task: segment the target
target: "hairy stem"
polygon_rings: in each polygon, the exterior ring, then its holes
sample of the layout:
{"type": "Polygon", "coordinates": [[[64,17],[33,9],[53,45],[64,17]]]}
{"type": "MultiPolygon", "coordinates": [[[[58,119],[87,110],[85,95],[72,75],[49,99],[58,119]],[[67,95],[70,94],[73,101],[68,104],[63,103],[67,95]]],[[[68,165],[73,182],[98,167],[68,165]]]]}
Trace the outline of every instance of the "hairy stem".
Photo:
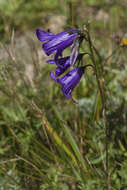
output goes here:
{"type": "Polygon", "coordinates": [[[90,35],[89,31],[89,27],[88,25],[87,36],[89,38],[87,38],[89,46],[89,47],[91,54],[91,58],[94,65],[94,68],[97,82],[101,98],[102,105],[103,111],[104,124],[105,130],[105,144],[106,160],[106,166],[105,170],[106,176],[107,186],[107,190],[110,190],[111,189],[110,180],[109,171],[109,167],[108,158],[109,160],[108,147],[109,142],[108,135],[108,125],[106,117],[106,108],[105,103],[104,96],[100,81],[98,74],[96,63],[94,55],[94,49],[90,35]]]}

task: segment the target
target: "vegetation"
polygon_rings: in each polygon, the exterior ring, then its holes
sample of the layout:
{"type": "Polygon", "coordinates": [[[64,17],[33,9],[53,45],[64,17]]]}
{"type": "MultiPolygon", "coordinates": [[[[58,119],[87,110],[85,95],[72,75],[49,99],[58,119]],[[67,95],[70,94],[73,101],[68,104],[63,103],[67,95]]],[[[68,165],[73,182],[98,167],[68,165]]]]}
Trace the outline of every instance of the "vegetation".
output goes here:
{"type": "MultiPolygon", "coordinates": [[[[88,190],[100,189],[127,190],[127,89],[127,68],[126,64],[127,52],[126,25],[126,17],[127,11],[122,8],[127,6],[125,1],[114,1],[102,0],[98,1],[92,0],[83,1],[43,0],[38,1],[12,0],[0,0],[0,7],[1,21],[0,19],[1,46],[9,56],[8,60],[1,60],[0,69],[0,190],[8,189],[13,190],[88,190]],[[67,17],[67,24],[63,27],[68,28],[70,24],[77,25],[82,28],[90,22],[90,35],[94,49],[94,55],[100,84],[104,94],[104,99],[106,114],[106,120],[108,127],[108,132],[106,135],[105,126],[105,120],[103,113],[103,107],[95,73],[92,68],[87,69],[80,83],[73,91],[73,95],[77,103],[64,97],[61,91],[61,87],[49,78],[49,72],[55,67],[47,64],[43,60],[40,66],[38,59],[38,49],[34,40],[33,44],[31,56],[33,56],[31,64],[33,71],[32,78],[26,75],[25,70],[27,63],[22,56],[20,63],[17,56],[14,52],[14,29],[16,34],[20,34],[24,35],[24,31],[34,30],[39,27],[44,28],[46,24],[42,18],[49,14],[61,14],[67,17]],[[108,169],[109,181],[107,186],[106,171],[106,136],[108,141],[108,169]],[[83,10],[90,12],[91,14],[85,14],[83,10]],[[10,44],[9,49],[7,44],[10,44]],[[105,14],[104,20],[102,19],[105,14]],[[101,16],[97,15],[101,13],[101,16]]],[[[91,53],[87,40],[82,50],[91,53]]],[[[82,62],[92,64],[90,57],[87,54],[82,62]]]]}

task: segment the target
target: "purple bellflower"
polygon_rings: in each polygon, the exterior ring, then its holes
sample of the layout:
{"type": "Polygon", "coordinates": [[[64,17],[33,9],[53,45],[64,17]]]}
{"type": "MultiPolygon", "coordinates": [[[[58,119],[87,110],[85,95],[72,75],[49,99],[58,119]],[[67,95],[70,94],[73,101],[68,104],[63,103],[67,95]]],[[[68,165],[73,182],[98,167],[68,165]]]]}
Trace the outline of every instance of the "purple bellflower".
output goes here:
{"type": "MultiPolygon", "coordinates": [[[[45,61],[48,63],[51,64],[56,64],[57,66],[55,73],[55,77],[57,77],[63,74],[71,65],[71,56],[69,57],[70,56],[61,58],[55,60],[55,59],[45,61]]],[[[83,53],[79,53],[81,54],[76,55],[75,61],[73,60],[74,61],[73,63],[74,65],[76,61],[80,62],[84,54],[83,53]]]]}
{"type": "Polygon", "coordinates": [[[43,31],[44,30],[37,29],[36,32],[36,34],[39,40],[43,42],[44,42],[42,46],[42,47],[44,51],[48,56],[55,52],[56,52],[55,60],[56,59],[58,58],[58,56],[62,56],[62,54],[63,50],[72,45],[72,44],[74,40],[77,35],[78,29],[72,29],[59,33],[55,35],[51,33],[43,31]]]}
{"type": "Polygon", "coordinates": [[[83,74],[84,74],[85,66],[76,67],[74,68],[63,76],[61,78],[60,75],[61,75],[70,67],[75,65],[76,61],[78,61],[78,65],[79,64],[84,54],[85,53],[79,53],[79,50],[83,37],[79,29],[72,29],[56,34],[55,34],[38,29],[36,31],[37,38],[43,43],[42,46],[43,49],[46,55],[48,55],[48,56],[54,53],[56,53],[54,57],[54,59],[49,60],[46,62],[50,64],[54,64],[57,66],[55,72],[50,72],[50,76],[52,80],[56,81],[57,83],[61,84],[63,94],[68,98],[72,97],[71,96],[72,89],[78,84],[83,74]],[[65,49],[72,45],[73,44],[71,55],[66,57],[62,57],[62,53],[64,50],[65,49]]]}
{"type": "Polygon", "coordinates": [[[81,66],[83,67],[76,67],[70,71],[62,77],[60,78],[56,78],[56,77],[52,71],[50,74],[50,76],[52,80],[54,80],[62,85],[62,90],[63,94],[67,97],[65,98],[70,98],[71,96],[70,97],[73,88],[78,84],[83,74],[84,74],[85,66],[81,66]]]}
{"type": "Polygon", "coordinates": [[[52,64],[56,64],[57,66],[55,73],[55,77],[57,77],[64,73],[67,69],[68,68],[70,67],[70,57],[69,56],[67,57],[62,58],[55,60],[48,60],[47,63],[52,64]]]}

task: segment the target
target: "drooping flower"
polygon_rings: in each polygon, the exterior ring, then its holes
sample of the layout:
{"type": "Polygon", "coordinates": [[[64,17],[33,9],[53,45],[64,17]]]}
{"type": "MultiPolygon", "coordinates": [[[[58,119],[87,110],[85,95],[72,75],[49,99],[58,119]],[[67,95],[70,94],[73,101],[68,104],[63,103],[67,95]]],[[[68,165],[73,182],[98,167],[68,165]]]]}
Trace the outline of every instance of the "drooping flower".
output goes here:
{"type": "Polygon", "coordinates": [[[70,68],[70,57],[69,56],[67,57],[62,58],[55,60],[56,59],[52,60],[48,60],[47,63],[52,64],[56,64],[57,66],[55,73],[55,77],[57,77],[64,73],[67,69],[69,66],[70,68]]]}
{"type": "MultiPolygon", "coordinates": [[[[67,56],[67,57],[60,58],[55,60],[55,59],[45,61],[48,63],[51,64],[56,64],[57,66],[55,73],[55,77],[57,77],[64,73],[71,65],[71,57],[67,56]]],[[[79,62],[80,62],[84,54],[85,53],[81,53],[77,55],[75,59],[75,62],[72,64],[75,64],[77,60],[79,62]]]]}
{"type": "Polygon", "coordinates": [[[62,85],[62,90],[63,94],[67,97],[65,98],[70,98],[71,96],[70,97],[73,88],[78,84],[83,74],[84,74],[85,66],[81,66],[83,67],[76,67],[70,71],[62,77],[60,78],[56,78],[56,77],[53,72],[50,73],[50,77],[54,80],[62,85]]]}
{"type": "Polygon", "coordinates": [[[44,51],[48,56],[55,52],[56,52],[56,54],[55,58],[58,58],[58,56],[61,56],[64,49],[65,49],[71,45],[72,45],[73,42],[77,34],[77,32],[80,30],[75,29],[71,29],[57,34],[55,35],[51,33],[43,31],[44,30],[37,29],[36,32],[36,34],[39,40],[43,42],[44,42],[42,46],[42,47],[44,51]]]}
{"type": "Polygon", "coordinates": [[[54,80],[62,85],[62,91],[64,95],[68,98],[72,97],[71,96],[72,89],[78,84],[84,72],[86,66],[76,67],[70,71],[62,77],[60,77],[68,68],[75,65],[76,61],[77,61],[78,66],[81,60],[84,55],[84,53],[79,53],[79,49],[82,41],[84,37],[80,30],[76,29],[72,29],[56,34],[57,35],[38,29],[36,30],[36,34],[38,38],[42,43],[43,41],[42,47],[44,51],[48,56],[52,54],[53,53],[55,53],[54,59],[48,60],[47,63],[51,64],[55,64],[57,67],[55,71],[55,74],[54,72],[50,72],[50,76],[52,80],[54,80]],[[72,45],[73,44],[71,55],[66,57],[62,57],[63,50],[67,48],[72,45]]]}

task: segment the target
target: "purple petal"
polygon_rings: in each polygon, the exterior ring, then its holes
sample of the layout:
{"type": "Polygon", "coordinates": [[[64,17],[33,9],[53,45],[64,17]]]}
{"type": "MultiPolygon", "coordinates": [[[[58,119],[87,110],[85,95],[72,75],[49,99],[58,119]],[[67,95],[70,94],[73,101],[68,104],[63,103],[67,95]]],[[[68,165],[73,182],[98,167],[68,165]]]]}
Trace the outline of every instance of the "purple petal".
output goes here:
{"type": "Polygon", "coordinates": [[[78,31],[79,31],[79,29],[69,29],[69,30],[64,31],[55,35],[55,37],[59,38],[58,37],[64,36],[66,34],[72,35],[70,34],[72,32],[73,35],[73,32],[77,34],[78,31]],[[69,33],[69,32],[71,32],[69,33]]]}
{"type": "Polygon", "coordinates": [[[62,91],[64,95],[68,98],[69,98],[73,88],[78,84],[84,72],[84,67],[77,67],[79,68],[75,68],[66,74],[64,77],[57,79],[57,83],[58,81],[62,86],[62,91]]]}
{"type": "Polygon", "coordinates": [[[55,64],[60,67],[62,68],[67,67],[65,66],[69,64],[68,61],[69,63],[69,58],[71,57],[67,56],[67,57],[59,58],[60,59],[55,59],[47,60],[46,62],[50,64],[55,64]]]}
{"type": "Polygon", "coordinates": [[[47,60],[46,63],[51,64],[56,64],[56,61],[54,60],[47,60]]]}
{"type": "Polygon", "coordinates": [[[77,34],[76,33],[71,35],[67,33],[66,33],[62,35],[56,35],[55,38],[53,38],[49,41],[43,44],[43,49],[47,55],[49,55],[53,53],[54,51],[59,50],[59,55],[63,50],[71,45],[72,45],[73,41],[77,34]]]}
{"type": "Polygon", "coordinates": [[[70,67],[70,57],[69,56],[62,58],[58,59],[56,64],[61,68],[63,68],[63,69],[68,67],[69,65],[70,67]]]}
{"type": "Polygon", "coordinates": [[[56,78],[57,77],[61,75],[64,71],[59,67],[57,67],[55,73],[56,78]]]}
{"type": "Polygon", "coordinates": [[[55,77],[57,77],[64,73],[67,69],[69,66],[70,68],[70,57],[69,56],[67,57],[62,58],[55,60],[48,60],[47,63],[52,64],[56,64],[57,66],[55,73],[55,77]]]}
{"type": "Polygon", "coordinates": [[[57,51],[56,49],[55,60],[59,59],[58,58],[58,57],[62,57],[62,51],[63,50],[59,49],[57,51]]]}
{"type": "Polygon", "coordinates": [[[51,33],[38,29],[36,31],[37,38],[41,41],[44,41],[51,40],[55,35],[51,33]]]}
{"type": "Polygon", "coordinates": [[[74,69],[70,71],[65,75],[62,77],[57,79],[58,82],[62,85],[64,85],[68,83],[72,80],[78,69],[79,68],[74,68],[74,69]]]}
{"type": "Polygon", "coordinates": [[[55,76],[57,77],[64,73],[67,69],[69,66],[70,68],[70,62],[66,62],[68,63],[62,67],[58,66],[56,69],[55,76]]]}
{"type": "Polygon", "coordinates": [[[66,91],[63,85],[62,90],[63,94],[67,97],[65,98],[71,98],[70,93],[71,95],[72,89],[67,89],[66,91]]]}
{"type": "Polygon", "coordinates": [[[70,65],[72,65],[72,67],[75,63],[79,53],[79,39],[76,39],[74,43],[74,44],[70,57],[70,65]]]}
{"type": "Polygon", "coordinates": [[[56,76],[55,76],[53,72],[50,72],[49,74],[52,80],[56,81],[57,82],[56,76]]]}

